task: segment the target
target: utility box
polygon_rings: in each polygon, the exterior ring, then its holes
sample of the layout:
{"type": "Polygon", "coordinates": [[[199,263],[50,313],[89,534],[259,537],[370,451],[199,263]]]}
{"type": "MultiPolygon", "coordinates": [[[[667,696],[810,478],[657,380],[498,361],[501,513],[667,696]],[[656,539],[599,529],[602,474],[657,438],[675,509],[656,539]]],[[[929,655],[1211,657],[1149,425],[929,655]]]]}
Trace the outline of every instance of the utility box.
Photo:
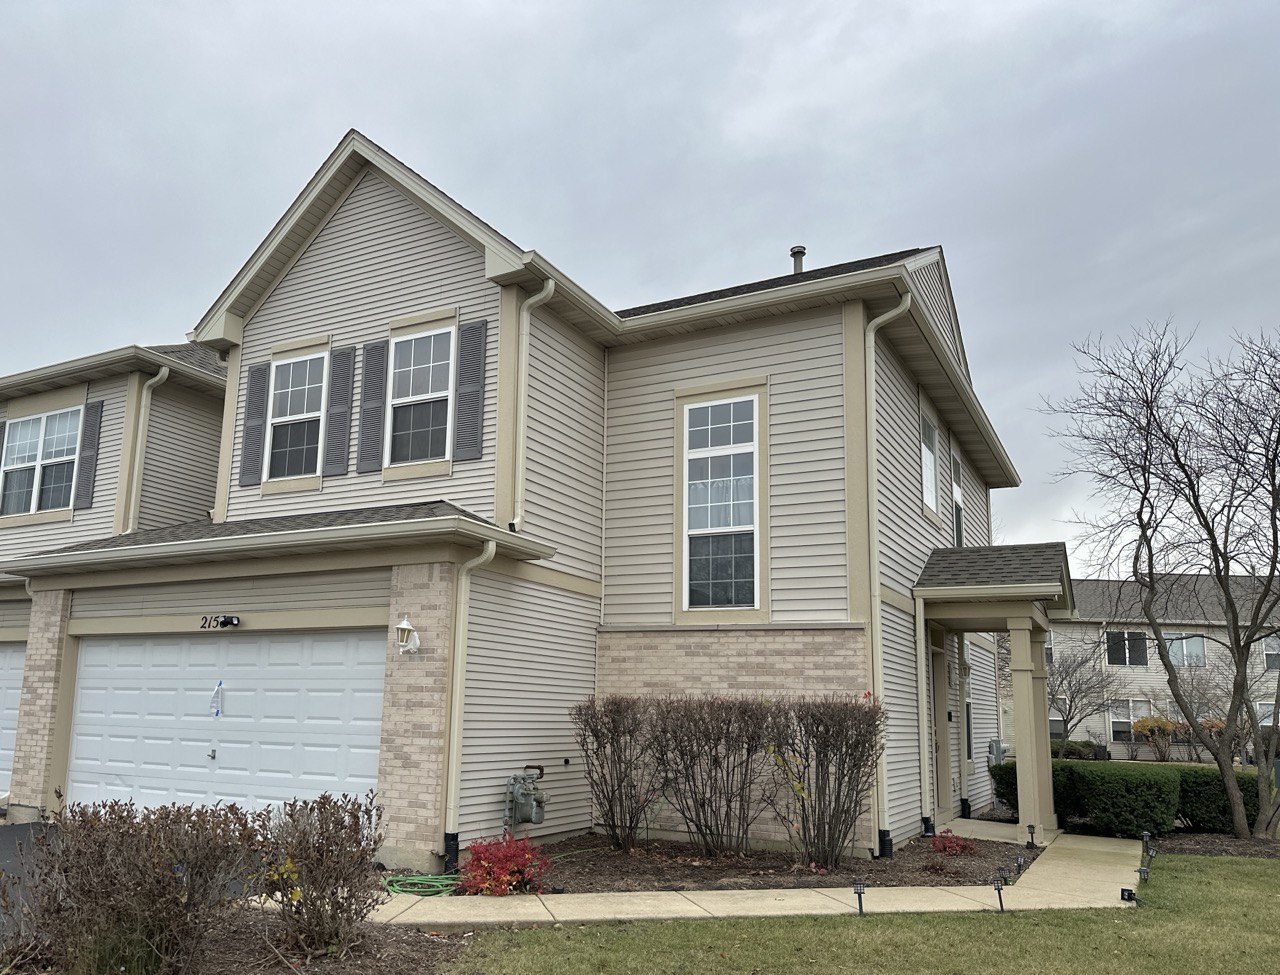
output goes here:
{"type": "Polygon", "coordinates": [[[503,823],[509,827],[521,824],[540,824],[544,822],[548,794],[536,784],[545,774],[543,766],[528,765],[524,772],[510,776],[506,785],[506,816],[503,823]]]}

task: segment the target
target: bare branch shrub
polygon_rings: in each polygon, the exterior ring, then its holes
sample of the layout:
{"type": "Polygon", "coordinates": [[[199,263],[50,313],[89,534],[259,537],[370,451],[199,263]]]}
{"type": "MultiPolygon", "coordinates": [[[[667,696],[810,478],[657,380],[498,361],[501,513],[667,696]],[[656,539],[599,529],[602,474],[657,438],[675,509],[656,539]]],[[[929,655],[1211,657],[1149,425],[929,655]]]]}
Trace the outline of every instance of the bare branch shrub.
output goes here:
{"type": "Polygon", "coordinates": [[[713,697],[661,697],[652,701],[654,757],[664,776],[664,795],[683,819],[691,839],[707,855],[742,854],[748,850],[748,833],[770,800],[774,786],[766,755],[771,705],[762,699],[713,697]]]}
{"type": "Polygon", "coordinates": [[[1077,729],[1090,718],[1109,713],[1111,700],[1129,698],[1128,680],[1116,669],[1103,666],[1102,645],[1097,641],[1077,641],[1057,636],[1052,661],[1049,665],[1046,686],[1050,705],[1062,720],[1063,734],[1057,746],[1058,757],[1063,757],[1062,751],[1077,729]]]}
{"type": "Polygon", "coordinates": [[[613,695],[598,698],[591,697],[573,707],[570,713],[578,745],[583,754],[587,779],[591,790],[597,816],[614,848],[629,852],[636,845],[638,830],[652,804],[660,797],[663,777],[654,758],[652,723],[652,702],[646,698],[613,695]]]}
{"type": "Polygon", "coordinates": [[[88,805],[72,804],[48,818],[47,827],[36,834],[30,847],[21,850],[18,874],[4,877],[3,905],[6,934],[6,959],[21,956],[47,964],[53,970],[72,973],[124,972],[128,975],[161,975],[198,971],[204,940],[211,930],[244,906],[238,894],[256,856],[253,818],[235,806],[198,807],[175,805],[140,810],[132,802],[110,801],[88,805]]]}
{"type": "Polygon", "coordinates": [[[836,869],[868,803],[875,779],[876,769],[884,744],[885,712],[869,693],[860,698],[849,695],[785,699],[773,705],[768,750],[783,780],[771,803],[807,861],[825,869],[836,869]]]}
{"type": "Polygon", "coordinates": [[[314,957],[324,954],[347,954],[360,943],[360,926],[385,898],[376,870],[376,857],[385,836],[380,830],[381,810],[372,791],[363,797],[322,795],[311,801],[294,800],[258,814],[260,867],[255,879],[256,889],[281,925],[286,946],[314,957]]]}

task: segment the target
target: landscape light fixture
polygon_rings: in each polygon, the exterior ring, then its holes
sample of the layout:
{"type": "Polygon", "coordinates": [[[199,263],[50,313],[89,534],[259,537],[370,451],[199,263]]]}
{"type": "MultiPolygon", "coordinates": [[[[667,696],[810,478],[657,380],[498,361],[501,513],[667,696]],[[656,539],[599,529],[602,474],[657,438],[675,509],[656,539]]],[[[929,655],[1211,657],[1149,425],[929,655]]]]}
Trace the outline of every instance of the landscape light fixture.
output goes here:
{"type": "Polygon", "coordinates": [[[1004,914],[1005,910],[1003,900],[1003,896],[1004,880],[1001,876],[997,875],[993,882],[993,888],[997,895],[999,906],[999,911],[1004,914]]]}
{"type": "Polygon", "coordinates": [[[1142,835],[1143,853],[1146,854],[1149,850],[1151,838],[1151,834],[1150,831],[1144,831],[1142,835]]]}
{"type": "Polygon", "coordinates": [[[401,654],[410,653],[416,653],[420,647],[420,640],[415,628],[409,620],[405,613],[400,623],[396,625],[397,644],[401,654]]]}
{"type": "Polygon", "coordinates": [[[854,892],[857,898],[858,906],[858,916],[864,916],[863,901],[863,896],[866,890],[866,885],[864,881],[858,879],[853,886],[854,892]]]}
{"type": "Polygon", "coordinates": [[[1023,856],[1019,856],[1016,860],[1016,868],[1019,875],[1025,870],[1028,864],[1027,858],[1023,856]]]}
{"type": "Polygon", "coordinates": [[[996,876],[1003,882],[1009,882],[1011,875],[1011,870],[1006,866],[999,866],[996,871],[996,876]]]}
{"type": "Polygon", "coordinates": [[[1141,883],[1149,880],[1149,876],[1150,868],[1146,866],[1141,866],[1137,870],[1141,883]]]}
{"type": "Polygon", "coordinates": [[[1028,824],[1027,829],[1029,834],[1029,838],[1026,845],[1026,849],[1036,849],[1035,838],[1034,840],[1036,828],[1035,824],[1028,824]]]}

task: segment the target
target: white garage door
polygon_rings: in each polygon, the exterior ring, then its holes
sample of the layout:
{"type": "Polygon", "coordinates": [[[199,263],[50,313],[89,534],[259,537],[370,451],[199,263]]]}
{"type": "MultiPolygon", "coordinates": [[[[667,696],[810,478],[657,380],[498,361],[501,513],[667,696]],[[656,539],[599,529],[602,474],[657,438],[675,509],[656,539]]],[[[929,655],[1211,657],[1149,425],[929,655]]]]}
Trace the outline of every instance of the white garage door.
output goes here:
{"type": "Polygon", "coordinates": [[[9,792],[13,762],[20,696],[23,678],[25,643],[0,643],[0,794],[9,792]]]}
{"type": "Polygon", "coordinates": [[[129,797],[142,804],[235,802],[255,807],[295,797],[310,798],[323,792],[360,794],[375,786],[380,737],[386,631],[258,635],[223,634],[194,637],[82,639],[80,649],[67,785],[68,801],[85,802],[129,797]]]}

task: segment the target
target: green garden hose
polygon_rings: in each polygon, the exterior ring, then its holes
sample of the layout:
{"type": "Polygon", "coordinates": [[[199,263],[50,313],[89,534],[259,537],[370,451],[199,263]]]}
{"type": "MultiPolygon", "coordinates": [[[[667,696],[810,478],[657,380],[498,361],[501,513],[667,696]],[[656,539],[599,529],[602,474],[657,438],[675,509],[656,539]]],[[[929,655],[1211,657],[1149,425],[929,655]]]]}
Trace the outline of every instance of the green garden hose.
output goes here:
{"type": "MultiPolygon", "coordinates": [[[[432,896],[447,896],[453,894],[459,883],[458,874],[440,874],[436,875],[393,875],[384,879],[383,886],[391,894],[406,894],[423,897],[432,896]]],[[[554,862],[586,851],[579,850],[557,854],[549,858],[554,862]]]]}

